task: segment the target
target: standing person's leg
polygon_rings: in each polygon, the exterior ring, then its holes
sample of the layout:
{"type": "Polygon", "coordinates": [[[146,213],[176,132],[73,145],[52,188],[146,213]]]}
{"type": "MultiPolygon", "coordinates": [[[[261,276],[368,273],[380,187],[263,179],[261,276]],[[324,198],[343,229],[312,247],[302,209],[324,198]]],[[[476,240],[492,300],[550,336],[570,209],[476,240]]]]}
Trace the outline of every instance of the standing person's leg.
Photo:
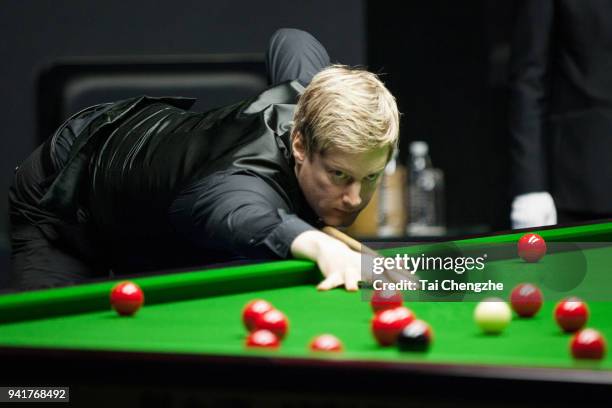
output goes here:
{"type": "Polygon", "coordinates": [[[310,34],[302,30],[287,28],[277,30],[272,36],[266,54],[266,63],[268,75],[268,79],[271,85],[275,85],[288,80],[298,80],[303,86],[307,86],[310,82],[313,76],[326,67],[330,65],[330,58],[324,46],[315,38],[310,34]]]}

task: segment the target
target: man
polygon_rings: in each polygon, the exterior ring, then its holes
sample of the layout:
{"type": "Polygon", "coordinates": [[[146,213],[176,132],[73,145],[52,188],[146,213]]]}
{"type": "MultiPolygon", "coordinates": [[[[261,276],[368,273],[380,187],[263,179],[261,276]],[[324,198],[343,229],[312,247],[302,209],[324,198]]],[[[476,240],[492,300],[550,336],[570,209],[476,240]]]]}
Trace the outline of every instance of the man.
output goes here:
{"type": "Polygon", "coordinates": [[[610,157],[612,150],[612,2],[605,0],[576,1],[570,0],[524,0],[519,3],[513,43],[511,65],[510,131],[512,139],[512,155],[514,186],[511,219],[513,228],[522,228],[559,223],[586,221],[612,217],[612,161],[610,157]]]}
{"type": "Polygon", "coordinates": [[[72,116],[55,134],[18,167],[10,194],[13,254],[13,286],[24,289],[54,286],[108,275],[110,269],[116,274],[183,267],[237,258],[282,259],[290,256],[315,260],[325,278],[318,287],[323,290],[343,285],[350,290],[356,290],[361,268],[360,255],[317,229],[324,225],[349,226],[370,199],[398,142],[398,112],[394,98],[374,74],[341,66],[329,66],[329,58],[323,46],[306,32],[284,28],[273,35],[266,57],[272,87],[249,100],[203,113],[186,111],[193,101],[182,98],[137,98],[91,107],[72,116]]]}

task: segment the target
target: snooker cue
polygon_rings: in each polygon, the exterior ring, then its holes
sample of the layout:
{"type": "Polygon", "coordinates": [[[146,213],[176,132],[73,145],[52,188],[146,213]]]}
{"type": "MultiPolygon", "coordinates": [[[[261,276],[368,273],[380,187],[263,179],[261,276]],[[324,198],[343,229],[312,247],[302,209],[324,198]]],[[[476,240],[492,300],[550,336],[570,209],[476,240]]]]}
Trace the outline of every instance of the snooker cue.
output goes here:
{"type": "Polygon", "coordinates": [[[346,244],[350,248],[355,251],[379,257],[382,256],[378,252],[361,243],[348,235],[331,226],[326,226],[322,228],[323,232],[324,232],[332,237],[337,239],[346,244]]]}

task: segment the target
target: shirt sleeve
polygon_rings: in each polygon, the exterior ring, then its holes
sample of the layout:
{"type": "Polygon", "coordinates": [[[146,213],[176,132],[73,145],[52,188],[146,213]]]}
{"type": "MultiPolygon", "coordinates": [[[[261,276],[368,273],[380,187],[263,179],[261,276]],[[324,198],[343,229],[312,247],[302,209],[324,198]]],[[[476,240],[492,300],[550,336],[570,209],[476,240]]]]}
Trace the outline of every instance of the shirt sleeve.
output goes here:
{"type": "Polygon", "coordinates": [[[301,233],[315,228],[291,212],[289,204],[267,183],[257,176],[248,174],[225,174],[221,173],[210,176],[194,184],[181,192],[170,207],[170,220],[177,232],[199,248],[228,251],[240,256],[256,258],[290,258],[290,246],[294,239],[301,233]]]}

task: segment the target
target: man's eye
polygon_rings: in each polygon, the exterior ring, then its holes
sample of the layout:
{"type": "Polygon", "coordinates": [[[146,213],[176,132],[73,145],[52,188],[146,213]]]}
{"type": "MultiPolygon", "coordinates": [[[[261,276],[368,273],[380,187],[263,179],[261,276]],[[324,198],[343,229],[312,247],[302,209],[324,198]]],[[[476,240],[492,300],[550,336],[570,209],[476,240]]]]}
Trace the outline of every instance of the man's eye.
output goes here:
{"type": "Polygon", "coordinates": [[[347,178],[347,174],[343,172],[338,170],[335,170],[331,172],[333,177],[336,179],[340,180],[344,180],[347,178]]]}
{"type": "Polygon", "coordinates": [[[366,177],[366,180],[371,182],[376,181],[379,177],[380,174],[378,173],[374,174],[372,174],[366,177]]]}

